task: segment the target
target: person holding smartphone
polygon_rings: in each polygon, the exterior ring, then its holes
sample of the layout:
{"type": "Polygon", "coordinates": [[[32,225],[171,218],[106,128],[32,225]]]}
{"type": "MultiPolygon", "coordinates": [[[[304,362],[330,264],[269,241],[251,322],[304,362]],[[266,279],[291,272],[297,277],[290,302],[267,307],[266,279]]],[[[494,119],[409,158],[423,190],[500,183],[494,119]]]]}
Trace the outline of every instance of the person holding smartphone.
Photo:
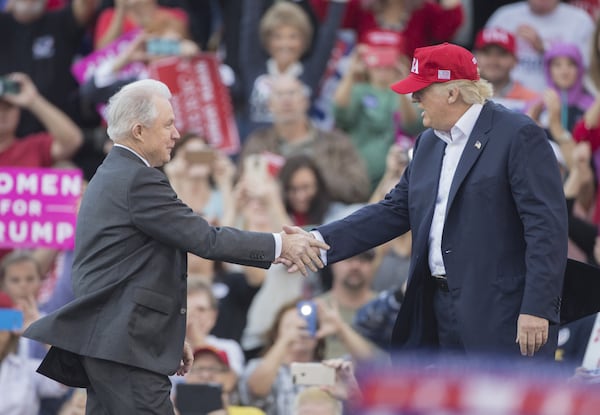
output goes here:
{"type": "Polygon", "coordinates": [[[60,397],[67,393],[68,388],[35,372],[39,364],[40,360],[26,357],[18,353],[18,348],[20,337],[19,330],[12,331],[5,328],[3,322],[5,313],[12,315],[16,306],[7,293],[0,291],[0,388],[2,398],[0,400],[0,414],[37,415],[40,407],[40,402],[42,398],[60,397]]]}
{"type": "Polygon", "coordinates": [[[228,355],[222,350],[209,345],[197,348],[194,352],[194,363],[190,371],[184,378],[184,383],[177,383],[175,389],[175,405],[181,415],[204,413],[230,415],[265,415],[262,410],[249,406],[240,406],[236,386],[229,384],[228,379],[235,375],[230,367],[228,355]]]}
{"type": "Polygon", "coordinates": [[[240,393],[242,400],[260,408],[268,415],[291,414],[293,410],[293,403],[296,395],[307,386],[294,383],[291,368],[292,362],[319,362],[323,359],[324,345],[323,341],[310,333],[307,320],[301,316],[297,306],[298,301],[294,300],[280,308],[267,335],[267,343],[264,349],[262,357],[250,360],[240,381],[240,393]]]}

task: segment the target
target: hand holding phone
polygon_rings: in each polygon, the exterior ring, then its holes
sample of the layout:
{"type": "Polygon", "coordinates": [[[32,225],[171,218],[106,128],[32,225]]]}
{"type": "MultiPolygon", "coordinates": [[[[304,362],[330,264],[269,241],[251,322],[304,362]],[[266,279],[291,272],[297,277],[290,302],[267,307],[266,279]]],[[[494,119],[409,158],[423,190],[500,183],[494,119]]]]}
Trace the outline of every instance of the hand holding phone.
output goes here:
{"type": "Polygon", "coordinates": [[[12,80],[5,76],[1,76],[3,77],[0,77],[0,96],[5,96],[3,95],[10,94],[15,95],[19,93],[21,88],[19,83],[13,80],[12,80]]]}

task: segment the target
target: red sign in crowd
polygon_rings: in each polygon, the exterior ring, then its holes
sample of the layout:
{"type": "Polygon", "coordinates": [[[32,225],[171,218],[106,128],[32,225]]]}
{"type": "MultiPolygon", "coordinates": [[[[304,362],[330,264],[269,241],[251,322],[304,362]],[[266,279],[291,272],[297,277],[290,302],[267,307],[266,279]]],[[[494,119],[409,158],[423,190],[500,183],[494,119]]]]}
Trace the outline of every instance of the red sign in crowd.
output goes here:
{"type": "Polygon", "coordinates": [[[221,81],[219,70],[219,64],[214,54],[202,54],[194,59],[167,58],[151,63],[149,71],[150,77],[164,82],[170,89],[173,95],[171,102],[176,116],[176,126],[180,132],[194,132],[206,138],[211,146],[219,149],[228,154],[236,153],[240,146],[238,133],[233,114],[229,92],[221,81]]]}
{"type": "Polygon", "coordinates": [[[362,399],[352,413],[363,415],[399,414],[422,415],[428,414],[527,415],[597,415],[600,411],[600,385],[590,385],[572,382],[566,382],[564,378],[558,379],[539,373],[522,374],[506,372],[496,374],[462,370],[434,371],[397,368],[393,370],[378,371],[361,380],[362,399]]]}

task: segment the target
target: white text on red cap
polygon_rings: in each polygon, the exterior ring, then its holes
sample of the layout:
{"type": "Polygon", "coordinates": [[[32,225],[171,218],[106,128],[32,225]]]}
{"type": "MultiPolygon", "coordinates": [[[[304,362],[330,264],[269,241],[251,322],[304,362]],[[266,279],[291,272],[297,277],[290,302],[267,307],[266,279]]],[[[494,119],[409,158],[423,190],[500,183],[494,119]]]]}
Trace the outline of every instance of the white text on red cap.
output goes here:
{"type": "Polygon", "coordinates": [[[411,67],[411,73],[419,74],[419,63],[418,59],[413,57],[413,59],[411,67]]]}

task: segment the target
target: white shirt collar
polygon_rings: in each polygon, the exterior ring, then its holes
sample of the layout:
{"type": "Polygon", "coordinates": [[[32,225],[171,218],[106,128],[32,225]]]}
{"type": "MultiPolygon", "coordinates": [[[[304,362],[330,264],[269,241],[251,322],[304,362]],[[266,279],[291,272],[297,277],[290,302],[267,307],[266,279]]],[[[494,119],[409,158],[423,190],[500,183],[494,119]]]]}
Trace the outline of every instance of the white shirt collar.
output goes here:
{"type": "Polygon", "coordinates": [[[451,128],[450,133],[439,130],[434,130],[434,132],[440,139],[448,144],[453,141],[453,137],[458,137],[463,136],[468,138],[470,135],[481,112],[483,107],[483,104],[472,104],[469,108],[458,120],[455,125],[451,128]]]}
{"type": "Polygon", "coordinates": [[[121,144],[115,143],[114,142],[113,146],[123,148],[133,153],[134,154],[143,161],[146,166],[151,167],[148,161],[143,157],[131,148],[121,144]]]}

